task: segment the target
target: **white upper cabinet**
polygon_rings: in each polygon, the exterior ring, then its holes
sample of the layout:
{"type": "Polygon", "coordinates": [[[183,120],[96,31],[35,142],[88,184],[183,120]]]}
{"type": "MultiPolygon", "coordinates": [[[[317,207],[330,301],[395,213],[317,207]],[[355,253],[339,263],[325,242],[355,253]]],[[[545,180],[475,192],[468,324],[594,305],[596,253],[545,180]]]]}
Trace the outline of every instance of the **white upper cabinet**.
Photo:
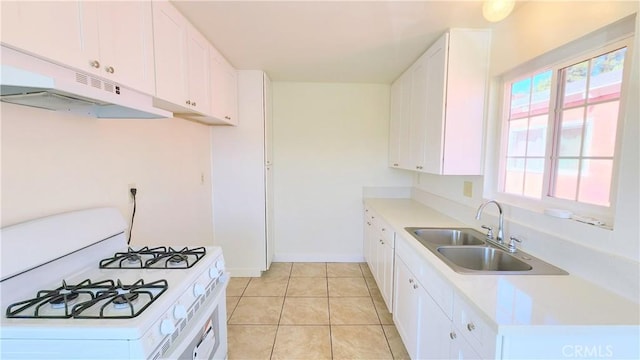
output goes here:
{"type": "Polygon", "coordinates": [[[189,119],[208,124],[238,125],[238,95],[236,71],[199,31],[195,29],[170,2],[153,1],[153,24],[155,55],[156,93],[155,105],[175,113],[175,116],[189,119]]]}
{"type": "Polygon", "coordinates": [[[2,43],[53,61],[103,78],[145,93],[154,94],[153,39],[151,20],[151,1],[119,2],[94,2],[90,1],[60,2],[13,2],[2,2],[2,43]]]}
{"type": "Polygon", "coordinates": [[[206,114],[210,112],[210,105],[208,93],[208,43],[174,7],[168,2],[153,2],[153,24],[155,55],[156,93],[158,100],[158,106],[163,107],[177,114],[192,113],[206,114]]]}
{"type": "Polygon", "coordinates": [[[237,77],[237,72],[215,48],[210,47],[210,64],[211,108],[212,116],[223,121],[236,125],[238,124],[238,100],[237,77]]]}
{"type": "Polygon", "coordinates": [[[96,72],[101,72],[101,76],[145,93],[154,94],[155,86],[154,59],[151,2],[139,1],[126,1],[124,2],[88,2],[84,4],[86,17],[95,15],[97,19],[99,42],[99,55],[97,60],[101,63],[96,72]]]}
{"type": "Polygon", "coordinates": [[[402,85],[402,96],[398,95],[398,87],[392,88],[390,145],[398,148],[390,148],[390,154],[397,156],[396,161],[390,160],[390,166],[422,172],[446,175],[476,175],[482,172],[482,158],[483,130],[490,44],[490,32],[486,30],[462,29],[451,29],[431,46],[398,80],[402,85]],[[402,122],[410,124],[407,131],[395,130],[402,122]],[[408,142],[408,154],[403,156],[402,146],[408,142]]]}
{"type": "Polygon", "coordinates": [[[47,1],[32,2],[28,1],[2,1],[0,4],[2,12],[2,43],[7,45],[59,63],[83,68],[87,65],[86,58],[86,53],[91,51],[86,47],[97,47],[97,43],[87,44],[83,35],[82,3],[78,1],[59,2],[47,1]]]}
{"type": "Polygon", "coordinates": [[[413,85],[411,74],[411,68],[404,73],[392,84],[391,91],[390,126],[389,151],[389,166],[394,168],[411,169],[412,165],[410,157],[411,152],[409,147],[411,106],[411,89],[413,85]]]}

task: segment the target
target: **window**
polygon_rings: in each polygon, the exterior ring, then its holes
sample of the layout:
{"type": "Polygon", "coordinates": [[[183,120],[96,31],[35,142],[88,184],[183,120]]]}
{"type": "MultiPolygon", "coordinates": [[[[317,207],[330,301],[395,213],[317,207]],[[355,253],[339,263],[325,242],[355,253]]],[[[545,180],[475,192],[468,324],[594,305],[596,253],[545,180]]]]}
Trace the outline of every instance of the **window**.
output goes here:
{"type": "Polygon", "coordinates": [[[559,203],[569,209],[576,206],[610,208],[612,201],[617,135],[624,78],[623,74],[628,44],[622,41],[570,60],[545,67],[519,75],[505,80],[505,98],[502,145],[498,186],[499,192],[516,197],[555,205],[559,203]]]}

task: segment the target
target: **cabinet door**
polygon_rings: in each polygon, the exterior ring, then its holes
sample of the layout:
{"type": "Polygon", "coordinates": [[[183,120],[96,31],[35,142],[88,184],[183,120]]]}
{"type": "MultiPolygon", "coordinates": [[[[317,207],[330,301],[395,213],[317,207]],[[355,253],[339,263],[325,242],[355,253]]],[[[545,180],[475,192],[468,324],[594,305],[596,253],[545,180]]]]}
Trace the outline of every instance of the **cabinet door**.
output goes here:
{"type": "MultiPolygon", "coordinates": [[[[237,75],[236,71],[222,56],[215,48],[210,47],[210,78],[211,100],[211,113],[214,117],[231,124],[238,124],[237,93],[237,75]]],[[[265,100],[265,122],[267,109],[266,98],[265,100]]]]}
{"type": "Polygon", "coordinates": [[[426,108],[427,86],[427,53],[417,61],[411,69],[411,90],[410,121],[410,155],[412,170],[423,171],[425,159],[425,138],[427,130],[426,116],[427,112],[426,108]]]}
{"type": "Polygon", "coordinates": [[[417,358],[422,359],[445,359],[449,357],[451,340],[450,338],[451,320],[445,315],[437,304],[423,288],[421,286],[416,290],[419,294],[419,309],[418,316],[419,322],[418,353],[417,358]]]}
{"type": "Polygon", "coordinates": [[[152,6],[153,10],[153,27],[155,58],[156,92],[156,96],[162,99],[179,105],[186,106],[186,102],[188,98],[186,86],[187,82],[186,73],[186,29],[187,23],[180,13],[169,2],[153,2],[152,6]]]}
{"type": "Polygon", "coordinates": [[[457,330],[452,325],[450,332],[450,346],[448,358],[461,360],[466,359],[474,359],[472,360],[483,359],[464,338],[465,337],[460,336],[457,330]]]}
{"type": "Polygon", "coordinates": [[[198,111],[202,113],[209,114],[211,109],[209,91],[209,44],[206,39],[188,23],[186,32],[187,36],[186,42],[187,54],[187,89],[188,97],[187,104],[190,108],[198,111]]]}
{"type": "Polygon", "coordinates": [[[448,34],[445,34],[429,48],[425,55],[425,71],[424,73],[426,86],[423,100],[424,104],[424,117],[422,120],[425,125],[423,136],[424,146],[421,148],[423,152],[422,156],[423,162],[421,171],[437,174],[441,174],[444,155],[443,151],[445,112],[444,110],[447,69],[447,44],[448,34]]]}
{"type": "Polygon", "coordinates": [[[363,251],[365,259],[369,266],[370,270],[374,271],[373,270],[372,263],[373,263],[371,246],[372,248],[372,238],[374,235],[373,225],[370,218],[369,214],[369,210],[365,210],[364,225],[363,251]]]}
{"type": "Polygon", "coordinates": [[[384,280],[380,289],[381,293],[389,311],[392,312],[393,306],[393,284],[394,278],[393,274],[394,264],[394,250],[391,243],[387,240],[385,240],[381,250],[382,250],[382,261],[381,266],[384,280]]]}
{"type": "Polygon", "coordinates": [[[90,63],[88,59],[96,55],[98,43],[87,43],[83,34],[83,8],[85,4],[79,1],[2,1],[0,4],[2,12],[2,43],[59,63],[82,69],[90,63]],[[87,52],[93,53],[87,56],[87,52]]]}
{"type": "Polygon", "coordinates": [[[413,84],[413,80],[410,72],[405,72],[401,78],[401,88],[402,96],[401,113],[399,129],[399,134],[400,142],[398,151],[399,153],[399,168],[413,170],[414,166],[411,161],[410,134],[411,111],[412,101],[411,92],[413,84]]]}
{"type": "Polygon", "coordinates": [[[99,35],[101,71],[100,76],[107,78],[136,90],[149,94],[155,94],[155,80],[153,44],[153,32],[151,19],[152,15],[151,2],[143,1],[128,1],[124,2],[95,2],[99,35]]]}
{"type": "Polygon", "coordinates": [[[415,279],[400,257],[396,256],[395,261],[395,286],[393,308],[393,319],[399,334],[412,360],[418,358],[418,335],[419,297],[414,288],[417,284],[415,279]]]}
{"type": "Polygon", "coordinates": [[[402,112],[402,78],[398,78],[391,86],[390,99],[390,111],[389,138],[388,163],[389,167],[399,168],[400,164],[400,144],[401,146],[400,132],[402,112]]]}

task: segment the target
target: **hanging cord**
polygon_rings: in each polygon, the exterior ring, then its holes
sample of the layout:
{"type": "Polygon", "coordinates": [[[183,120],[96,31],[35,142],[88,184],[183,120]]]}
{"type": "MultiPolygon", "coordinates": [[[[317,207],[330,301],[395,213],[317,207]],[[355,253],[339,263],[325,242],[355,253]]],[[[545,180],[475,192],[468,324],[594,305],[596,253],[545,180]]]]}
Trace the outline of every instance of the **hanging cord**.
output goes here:
{"type": "Polygon", "coordinates": [[[136,197],[137,189],[135,188],[131,188],[130,190],[131,194],[133,197],[133,208],[131,220],[131,223],[127,245],[129,245],[131,241],[131,236],[134,223],[135,214],[136,210],[136,197]]]}

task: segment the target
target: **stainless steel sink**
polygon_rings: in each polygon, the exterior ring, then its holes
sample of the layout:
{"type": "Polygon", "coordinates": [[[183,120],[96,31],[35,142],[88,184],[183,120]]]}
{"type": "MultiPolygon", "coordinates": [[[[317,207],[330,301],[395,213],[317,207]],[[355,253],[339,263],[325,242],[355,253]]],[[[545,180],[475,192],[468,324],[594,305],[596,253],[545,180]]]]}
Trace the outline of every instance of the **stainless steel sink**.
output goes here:
{"type": "Polygon", "coordinates": [[[440,247],[436,250],[449,261],[458,266],[466,269],[480,271],[527,271],[532,270],[531,266],[502,250],[488,247],[440,247]]]}
{"type": "Polygon", "coordinates": [[[406,228],[418,241],[438,245],[484,245],[486,241],[482,240],[483,235],[475,230],[466,228],[458,228],[454,229],[446,228],[406,228]]]}
{"type": "Polygon", "coordinates": [[[467,228],[443,228],[407,227],[406,229],[413,237],[456,272],[466,274],[518,275],[567,275],[567,272],[559,268],[520,250],[515,253],[510,253],[496,247],[484,240],[485,235],[473,229],[467,228]]]}

